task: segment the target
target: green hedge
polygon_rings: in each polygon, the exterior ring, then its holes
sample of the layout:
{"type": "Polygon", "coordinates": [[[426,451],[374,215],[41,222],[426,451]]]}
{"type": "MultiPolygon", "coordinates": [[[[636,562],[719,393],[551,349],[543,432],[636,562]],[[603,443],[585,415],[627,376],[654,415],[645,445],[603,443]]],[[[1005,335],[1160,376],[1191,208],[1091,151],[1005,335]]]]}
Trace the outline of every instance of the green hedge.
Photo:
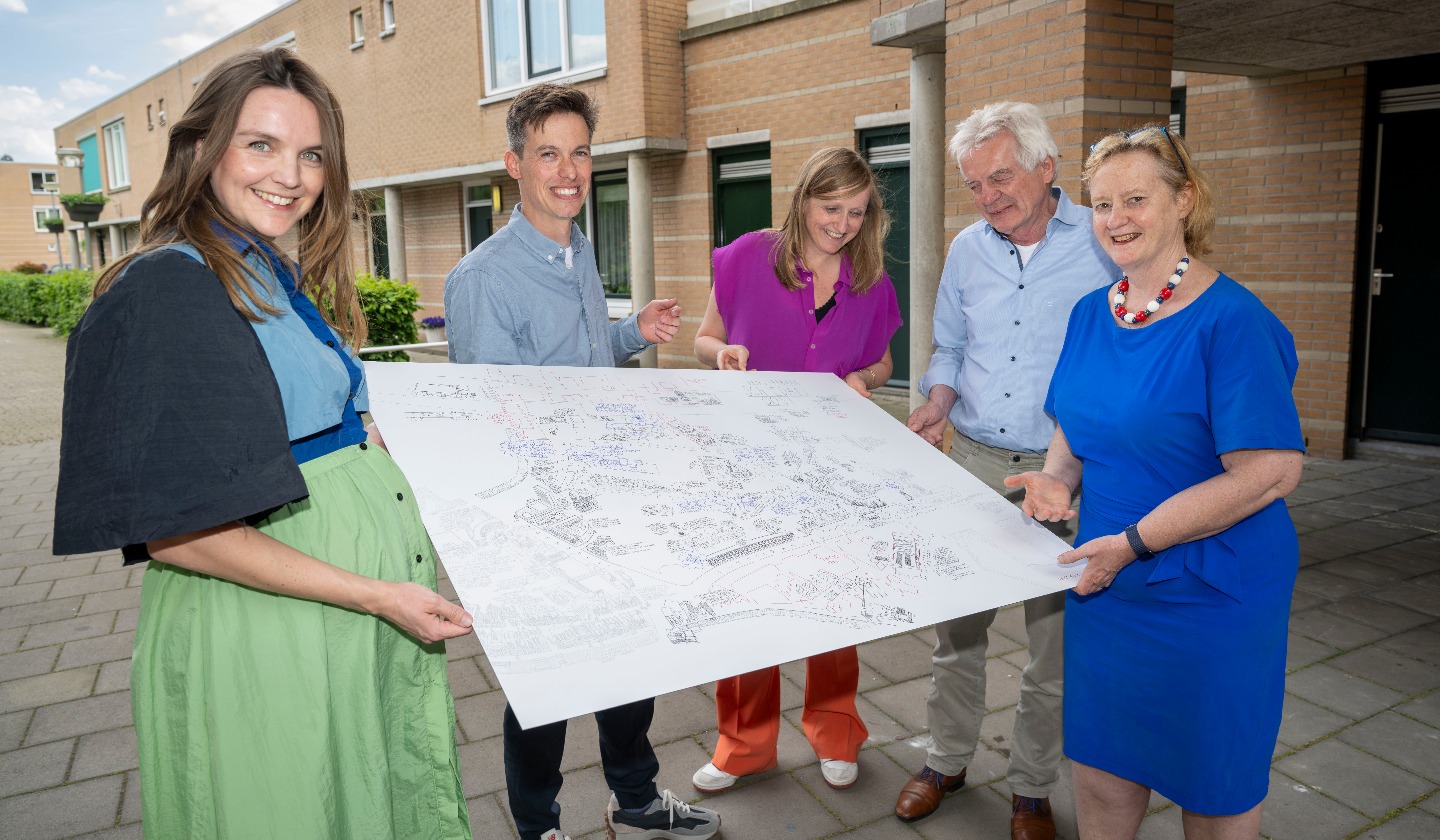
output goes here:
{"type": "MultiPolygon", "coordinates": [[[[418,343],[418,336],[414,314],[419,308],[417,288],[405,282],[372,276],[360,272],[357,276],[357,289],[362,307],[369,326],[368,346],[383,346],[418,343]]],[[[403,350],[364,355],[362,359],[376,361],[409,361],[409,356],[403,350]]]]}
{"type": "Polygon", "coordinates": [[[90,303],[93,278],[89,271],[73,269],[47,275],[36,275],[11,272],[0,272],[0,319],[51,327],[58,336],[66,336],[74,327],[90,303]]]}
{"type": "MultiPolygon", "coordinates": [[[[0,272],[0,320],[52,327],[58,336],[69,335],[89,305],[93,280],[89,271],[68,270],[49,275],[35,275],[6,271],[0,272]]],[[[356,279],[361,305],[369,325],[369,346],[379,346],[418,343],[418,335],[414,315],[419,308],[417,288],[406,283],[360,273],[356,279]]],[[[381,361],[409,361],[408,355],[401,350],[367,355],[365,359],[381,361]]]]}

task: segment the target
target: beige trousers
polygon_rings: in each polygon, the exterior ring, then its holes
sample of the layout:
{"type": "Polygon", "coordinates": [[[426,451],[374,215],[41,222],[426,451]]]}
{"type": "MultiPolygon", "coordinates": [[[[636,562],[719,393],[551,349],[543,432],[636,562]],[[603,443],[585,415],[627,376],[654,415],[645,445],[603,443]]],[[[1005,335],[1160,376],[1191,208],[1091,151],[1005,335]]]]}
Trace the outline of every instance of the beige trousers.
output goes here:
{"type": "MultiPolygon", "coordinates": [[[[1057,780],[1062,750],[1063,628],[1065,591],[1024,601],[1030,660],[1022,675],[1021,691],[1010,748],[1011,754],[1007,777],[1012,794],[1046,798],[1057,780]]],[[[937,625],[932,684],[928,700],[928,724],[933,738],[926,764],[946,776],[956,775],[973,759],[985,710],[987,632],[998,611],[993,609],[937,625]]],[[[991,488],[1019,505],[1024,492],[1004,487],[1003,477],[1043,468],[1044,454],[1017,452],[987,446],[957,433],[949,456],[991,488]]],[[[1078,520],[1045,524],[1061,538],[1073,545],[1078,520]]]]}

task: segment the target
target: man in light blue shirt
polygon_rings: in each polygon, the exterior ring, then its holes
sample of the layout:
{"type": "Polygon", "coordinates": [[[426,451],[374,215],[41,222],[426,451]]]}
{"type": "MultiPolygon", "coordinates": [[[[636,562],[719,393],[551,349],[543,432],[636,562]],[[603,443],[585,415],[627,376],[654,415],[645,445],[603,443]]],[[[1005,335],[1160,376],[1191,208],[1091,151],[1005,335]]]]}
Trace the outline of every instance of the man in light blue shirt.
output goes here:
{"type": "MultiPolygon", "coordinates": [[[[1040,469],[1056,423],[1042,410],[1048,385],[1060,353],[1072,307],[1086,292],[1113,282],[1120,272],[1100,248],[1091,230],[1091,210],[1075,204],[1054,184],[1058,149],[1037,107],[1024,103],[999,102],[978,110],[960,124],[949,147],[983,218],[957,235],[948,253],[934,311],[935,351],[919,386],[929,401],[912,412],[907,426],[938,447],[948,418],[957,431],[949,456],[1018,506],[1024,493],[1003,486],[1005,476],[1040,469]]],[[[1007,776],[1012,795],[1012,839],[1053,840],[1054,828],[1048,797],[1057,779],[1062,746],[1063,618],[1064,592],[1025,602],[1030,661],[1024,672],[1007,776]]],[[[896,815],[909,822],[927,816],[938,807],[944,794],[963,786],[965,768],[973,757],[985,708],[985,654],[995,609],[938,625],[927,720],[933,737],[925,768],[906,784],[897,801],[896,815]]],[[[1045,524],[1073,543],[1076,520],[1045,524]]]]}
{"type": "MultiPolygon", "coordinates": [[[[446,279],[445,298],[450,361],[462,363],[613,367],[645,348],[672,340],[680,325],[680,309],[675,300],[654,301],[622,322],[611,324],[591,244],[572,220],[582,208],[592,180],[591,145],[598,109],[586,94],[570,86],[543,84],[525,90],[511,103],[506,122],[509,147],[504,156],[508,174],[518,182],[521,198],[506,226],[466,255],[446,279]]],[[[659,762],[647,735],[654,711],[653,698],[596,712],[603,775],[612,792],[604,818],[611,836],[704,840],[719,831],[720,819],[713,811],[684,803],[655,785],[659,762]]],[[[563,721],[523,730],[507,704],[503,725],[503,751],[509,803],[521,840],[567,840],[560,828],[561,767],[567,724],[563,721]]]]}

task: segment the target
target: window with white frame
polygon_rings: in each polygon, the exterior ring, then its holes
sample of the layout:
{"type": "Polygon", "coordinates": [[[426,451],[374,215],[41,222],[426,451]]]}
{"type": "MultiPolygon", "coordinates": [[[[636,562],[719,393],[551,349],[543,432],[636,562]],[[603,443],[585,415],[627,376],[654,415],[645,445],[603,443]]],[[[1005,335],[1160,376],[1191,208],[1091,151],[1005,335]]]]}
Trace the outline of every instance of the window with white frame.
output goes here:
{"type": "Polygon", "coordinates": [[[393,33],[395,26],[395,21],[394,0],[382,0],[381,6],[382,18],[382,36],[393,33]]]}
{"type": "Polygon", "coordinates": [[[37,194],[58,191],[58,172],[53,170],[30,170],[31,192],[37,194]]]}
{"type": "Polygon", "coordinates": [[[46,225],[46,219],[62,219],[59,207],[33,207],[35,233],[48,233],[49,231],[46,225]]]}
{"type": "Polygon", "coordinates": [[[603,67],[606,62],[604,0],[481,0],[486,33],[488,90],[494,92],[521,87],[545,77],[560,76],[603,67]]]}
{"type": "Polygon", "coordinates": [[[113,190],[130,186],[130,179],[124,120],[120,119],[104,126],[105,148],[109,179],[109,189],[113,190]]]}
{"type": "Polygon", "coordinates": [[[352,40],[351,47],[353,48],[364,43],[364,32],[363,13],[361,9],[354,9],[350,14],[352,40]]]}

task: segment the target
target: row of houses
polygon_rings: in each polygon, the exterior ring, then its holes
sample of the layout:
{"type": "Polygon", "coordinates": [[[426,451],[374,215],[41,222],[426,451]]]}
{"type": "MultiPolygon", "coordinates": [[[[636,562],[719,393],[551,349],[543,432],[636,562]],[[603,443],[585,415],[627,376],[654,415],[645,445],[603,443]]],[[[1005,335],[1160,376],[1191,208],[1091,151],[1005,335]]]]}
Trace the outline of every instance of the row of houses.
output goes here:
{"type": "MultiPolygon", "coordinates": [[[[357,215],[357,266],[417,284],[427,314],[440,314],[445,275],[463,254],[504,223],[519,194],[503,170],[504,114],[514,94],[540,79],[576,84],[601,103],[592,197],[580,221],[593,241],[615,315],[654,297],[679,297],[687,311],[685,332],[648,362],[668,367],[696,366],[688,348],[710,290],[710,250],[747,230],[780,223],[800,164],[818,145],[843,144],[864,152],[879,173],[895,223],[887,250],[908,326],[895,339],[895,386],[917,381],[931,350],[930,312],[948,239],[978,216],[944,148],[948,130],[977,106],[1001,98],[1034,101],[1049,117],[1061,150],[1059,184],[1082,201],[1078,172],[1089,145],[1108,132],[1164,121],[1183,132],[1218,188],[1221,215],[1212,263],[1257,292],[1294,332],[1303,362],[1295,393],[1311,453],[1338,457],[1359,438],[1440,444],[1440,387],[1414,388],[1412,371],[1426,339],[1408,321],[1420,311],[1421,239],[1406,231],[1415,197],[1408,173],[1440,120],[1440,8],[1421,0],[1250,4],[1225,0],[334,0],[294,0],[55,129],[56,147],[83,152],[83,168],[56,168],[62,192],[101,191],[111,197],[92,237],[98,261],[113,259],[136,242],[140,208],[162,165],[168,120],[183,111],[207,70],[236,50],[277,44],[294,48],[332,83],[345,110],[354,189],[368,213],[357,215]]],[[[37,191],[30,222],[39,226],[43,195],[37,191]]]]}

